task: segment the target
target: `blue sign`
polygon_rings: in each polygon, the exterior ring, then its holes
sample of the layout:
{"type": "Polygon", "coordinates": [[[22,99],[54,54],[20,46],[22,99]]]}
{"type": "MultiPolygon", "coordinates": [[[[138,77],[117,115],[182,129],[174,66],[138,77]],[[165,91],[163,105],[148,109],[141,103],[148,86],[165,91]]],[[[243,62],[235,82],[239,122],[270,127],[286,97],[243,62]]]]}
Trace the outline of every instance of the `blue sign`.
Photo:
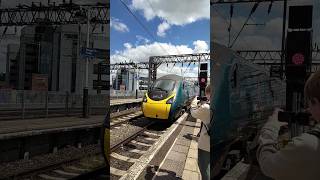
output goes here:
{"type": "Polygon", "coordinates": [[[82,57],[89,58],[94,58],[96,56],[97,50],[96,49],[88,48],[82,48],[80,52],[80,54],[82,57]]]}
{"type": "Polygon", "coordinates": [[[105,59],[109,58],[110,51],[108,50],[92,48],[86,48],[82,47],[80,52],[80,56],[83,58],[92,58],[105,59]]]}

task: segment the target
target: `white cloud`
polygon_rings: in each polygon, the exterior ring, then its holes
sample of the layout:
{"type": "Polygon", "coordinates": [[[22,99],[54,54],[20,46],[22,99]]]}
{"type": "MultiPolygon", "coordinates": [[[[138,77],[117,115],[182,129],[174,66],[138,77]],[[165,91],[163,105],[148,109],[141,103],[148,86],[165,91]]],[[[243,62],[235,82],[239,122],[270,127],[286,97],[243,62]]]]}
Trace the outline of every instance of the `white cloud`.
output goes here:
{"type": "Polygon", "coordinates": [[[198,75],[198,66],[189,66],[186,64],[185,63],[183,67],[179,64],[180,65],[168,64],[168,67],[166,64],[162,65],[158,68],[157,73],[158,77],[160,77],[169,74],[175,74],[180,75],[184,77],[197,77],[198,75]]]}
{"type": "Polygon", "coordinates": [[[271,41],[273,40],[269,37],[257,35],[251,35],[249,36],[245,36],[238,40],[235,44],[233,48],[233,49],[242,50],[240,49],[252,50],[257,49],[264,50],[268,50],[279,49],[281,46],[281,38],[279,42],[271,41]]]}
{"type": "MultiPolygon", "coordinates": [[[[236,50],[240,50],[244,49],[248,50],[257,49],[281,49],[282,25],[282,18],[276,16],[275,18],[268,20],[263,27],[259,26],[245,26],[243,30],[238,38],[234,44],[232,48],[236,50]]],[[[228,30],[227,32],[228,25],[227,20],[225,20],[218,14],[213,14],[215,15],[212,20],[212,27],[213,29],[211,35],[215,41],[222,44],[227,45],[229,40],[228,36],[228,30]]],[[[232,23],[232,28],[230,40],[230,45],[234,41],[236,36],[239,32],[245,20],[245,17],[238,16],[233,18],[232,23]]],[[[259,23],[260,21],[255,22],[251,20],[247,23],[259,23]]]]}
{"type": "Polygon", "coordinates": [[[188,24],[200,19],[210,19],[210,8],[208,0],[184,0],[182,3],[181,0],[132,0],[132,7],[137,10],[142,10],[146,19],[150,20],[156,17],[166,20],[169,24],[178,25],[183,25],[188,24]]]}
{"type": "MultiPolygon", "coordinates": [[[[265,26],[246,26],[240,35],[237,41],[233,47],[233,49],[238,50],[246,49],[247,50],[257,49],[255,50],[264,49],[270,49],[272,50],[277,49],[281,49],[282,33],[282,27],[283,21],[282,17],[283,13],[283,2],[273,2],[271,13],[267,16],[267,9],[270,3],[260,3],[259,7],[256,12],[252,17],[253,22],[249,23],[265,23],[265,26]]],[[[229,6],[219,6],[221,8],[218,14],[214,8],[213,11],[213,18],[211,18],[211,37],[217,42],[226,45],[228,44],[228,31],[227,31],[229,19],[229,6]]],[[[320,39],[318,35],[320,21],[318,21],[320,15],[316,11],[319,6],[319,1],[311,0],[293,0],[288,2],[288,11],[290,6],[295,5],[313,5],[313,43],[320,42],[320,39]]],[[[240,9],[241,9],[248,14],[253,5],[249,3],[250,4],[244,5],[235,5],[235,11],[234,15],[232,19],[232,24],[231,43],[239,31],[239,30],[243,23],[243,19],[246,17],[238,17],[240,9]]],[[[288,26],[288,20],[285,25],[288,26]]]]}
{"type": "Polygon", "coordinates": [[[135,44],[137,46],[142,43],[142,44],[146,44],[150,42],[150,40],[140,35],[136,35],[137,40],[135,44]]]}
{"type": "Polygon", "coordinates": [[[119,19],[111,17],[110,24],[111,28],[112,28],[120,32],[129,32],[129,29],[126,24],[122,23],[119,19]]]}
{"type": "Polygon", "coordinates": [[[158,30],[157,34],[162,37],[165,36],[165,31],[169,29],[173,25],[181,26],[192,23],[198,20],[205,19],[210,19],[210,6],[208,0],[184,0],[183,2],[180,0],[132,0],[131,8],[135,10],[142,11],[145,19],[149,21],[157,17],[162,20],[162,23],[158,26],[158,30]]]}
{"type": "Polygon", "coordinates": [[[198,41],[194,41],[193,44],[195,46],[194,51],[196,53],[202,53],[209,52],[209,48],[207,43],[206,42],[201,40],[196,40],[198,41]]]}
{"type": "Polygon", "coordinates": [[[265,34],[272,36],[278,36],[280,35],[281,37],[282,33],[283,19],[279,17],[277,18],[272,19],[266,23],[266,25],[263,30],[265,34]]]}
{"type": "Polygon", "coordinates": [[[161,37],[163,37],[167,34],[164,32],[170,28],[170,24],[169,24],[166,22],[162,22],[158,27],[157,35],[161,37]]]}
{"type": "MultiPolygon", "coordinates": [[[[214,11],[214,15],[211,21],[212,21],[211,28],[212,28],[211,33],[211,37],[212,37],[218,41],[221,42],[226,45],[228,44],[228,40],[229,34],[228,30],[229,24],[229,20],[222,17],[214,11]]],[[[239,17],[235,17],[232,19],[232,23],[230,35],[230,44],[233,42],[236,36],[240,31],[246,19],[246,17],[238,16],[239,17]]],[[[240,35],[240,38],[247,35],[255,34],[256,32],[256,27],[252,26],[246,26],[240,35]]],[[[248,23],[255,23],[251,20],[249,20],[248,23]]]]}
{"type": "Polygon", "coordinates": [[[170,43],[166,43],[154,42],[151,44],[139,45],[135,47],[128,46],[128,43],[123,44],[127,48],[111,56],[111,63],[114,63],[123,61],[123,56],[128,57],[129,57],[135,62],[143,62],[148,61],[150,56],[164,55],[173,54],[179,54],[178,52],[182,53],[183,54],[188,54],[193,53],[193,49],[185,45],[173,45],[170,43]]]}
{"type": "MultiPolygon", "coordinates": [[[[154,42],[150,44],[140,45],[133,47],[128,43],[123,44],[126,48],[125,50],[119,51],[115,54],[110,57],[111,64],[116,63],[127,61],[126,62],[132,61],[137,62],[148,62],[150,56],[156,56],[172,54],[189,54],[203,52],[208,52],[208,44],[204,41],[198,40],[193,42],[193,48],[186,45],[175,45],[168,43],[154,42]]],[[[163,65],[158,68],[158,72],[159,76],[170,73],[181,75],[181,67],[183,72],[185,72],[184,76],[191,77],[195,77],[197,74],[197,68],[189,68],[193,66],[186,67],[189,65],[185,63],[183,68],[179,65],[174,66],[172,63],[167,65],[163,65]]],[[[141,74],[147,75],[147,71],[141,74]]]]}
{"type": "Polygon", "coordinates": [[[124,43],[124,47],[127,49],[131,49],[132,47],[133,46],[129,43],[124,43]]]}

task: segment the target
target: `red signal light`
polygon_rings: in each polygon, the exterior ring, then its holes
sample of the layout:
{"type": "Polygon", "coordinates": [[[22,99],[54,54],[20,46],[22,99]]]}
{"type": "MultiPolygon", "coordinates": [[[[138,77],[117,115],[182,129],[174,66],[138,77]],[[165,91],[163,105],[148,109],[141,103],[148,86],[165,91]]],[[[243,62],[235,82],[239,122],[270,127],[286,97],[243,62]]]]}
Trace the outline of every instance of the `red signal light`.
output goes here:
{"type": "Polygon", "coordinates": [[[297,53],[293,55],[292,58],[292,63],[296,65],[300,65],[303,64],[304,60],[304,55],[300,53],[297,53]]]}

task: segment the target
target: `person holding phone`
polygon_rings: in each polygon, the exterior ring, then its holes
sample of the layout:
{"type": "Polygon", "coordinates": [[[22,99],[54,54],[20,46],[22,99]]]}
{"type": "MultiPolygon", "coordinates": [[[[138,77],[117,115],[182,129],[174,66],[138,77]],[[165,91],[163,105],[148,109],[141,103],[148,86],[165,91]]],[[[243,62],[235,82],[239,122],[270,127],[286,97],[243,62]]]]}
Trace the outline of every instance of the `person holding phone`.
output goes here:
{"type": "Polygon", "coordinates": [[[207,85],[205,89],[205,93],[206,95],[207,101],[200,101],[196,96],[194,99],[191,104],[190,113],[191,111],[191,116],[201,121],[200,136],[198,142],[198,163],[201,175],[203,180],[209,180],[210,178],[210,137],[208,132],[209,128],[208,127],[210,123],[210,101],[211,89],[210,85],[207,85]]]}
{"type": "MultiPolygon", "coordinates": [[[[319,165],[320,159],[320,124],[317,124],[313,130],[302,134],[298,137],[294,137],[290,143],[280,150],[277,147],[279,130],[281,126],[287,125],[287,123],[281,122],[278,119],[278,113],[283,110],[279,109],[276,109],[273,114],[268,120],[261,130],[259,138],[259,147],[257,151],[257,157],[262,173],[276,180],[316,180],[320,179],[320,169],[319,165]]],[[[304,90],[305,102],[312,117],[316,122],[320,122],[320,71],[317,71],[308,79],[305,85],[304,90]]]]}

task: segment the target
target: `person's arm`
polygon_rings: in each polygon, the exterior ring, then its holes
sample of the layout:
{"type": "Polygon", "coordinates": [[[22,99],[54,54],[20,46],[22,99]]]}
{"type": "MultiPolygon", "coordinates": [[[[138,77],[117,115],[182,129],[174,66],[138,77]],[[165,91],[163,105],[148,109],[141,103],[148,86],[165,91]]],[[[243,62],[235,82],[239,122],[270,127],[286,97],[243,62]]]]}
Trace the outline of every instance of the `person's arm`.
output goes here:
{"type": "Polygon", "coordinates": [[[202,104],[200,105],[198,104],[199,100],[198,101],[196,97],[192,102],[191,104],[190,113],[191,111],[191,116],[197,119],[199,119],[203,121],[203,120],[207,120],[210,116],[210,112],[209,110],[210,106],[207,104],[202,104]]]}
{"type": "Polygon", "coordinates": [[[299,137],[293,138],[292,142],[291,142],[282,149],[278,150],[273,143],[267,143],[260,146],[257,153],[258,160],[261,170],[265,175],[270,177],[274,179],[288,179],[290,173],[299,173],[301,169],[299,167],[308,165],[304,163],[309,161],[307,157],[307,153],[310,152],[310,147],[305,142],[305,136],[299,137]]]}
{"type": "Polygon", "coordinates": [[[288,144],[284,149],[278,150],[277,146],[278,142],[278,135],[280,128],[284,123],[279,122],[277,118],[278,111],[274,111],[276,112],[270,117],[268,121],[261,130],[259,138],[259,143],[260,145],[257,152],[257,157],[261,170],[265,175],[275,179],[282,179],[288,176],[288,172],[296,170],[297,172],[296,165],[303,163],[303,155],[306,151],[307,147],[302,139],[299,137],[293,139],[292,143],[288,144]]]}

